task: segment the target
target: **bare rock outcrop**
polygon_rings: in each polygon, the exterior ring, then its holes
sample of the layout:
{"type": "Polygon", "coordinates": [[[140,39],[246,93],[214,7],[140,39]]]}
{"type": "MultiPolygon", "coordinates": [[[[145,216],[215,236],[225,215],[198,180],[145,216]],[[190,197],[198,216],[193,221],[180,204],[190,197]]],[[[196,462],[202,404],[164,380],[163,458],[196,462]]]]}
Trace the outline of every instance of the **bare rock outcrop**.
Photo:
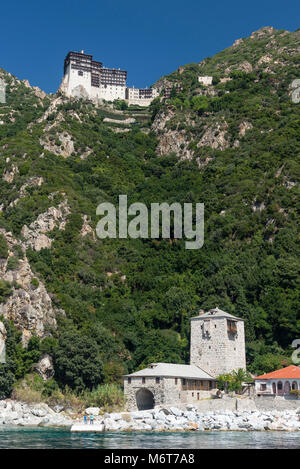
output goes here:
{"type": "Polygon", "coordinates": [[[22,250],[24,255],[23,259],[19,259],[18,264],[13,270],[9,269],[8,261],[2,262],[0,266],[0,279],[8,282],[12,287],[12,292],[5,302],[0,304],[0,316],[2,315],[7,319],[12,320],[16,328],[22,332],[22,339],[23,345],[26,345],[33,333],[41,337],[45,337],[48,333],[47,328],[56,328],[55,309],[53,308],[52,301],[42,281],[38,280],[32,271],[25,253],[25,246],[21,242],[17,241],[11,233],[0,228],[0,232],[6,240],[8,247],[8,259],[14,255],[14,248],[17,244],[22,250]]]}
{"type": "Polygon", "coordinates": [[[11,170],[7,170],[3,175],[3,180],[9,183],[12,183],[14,179],[15,175],[19,173],[19,170],[17,166],[13,165],[12,164],[11,170]]]}
{"type": "Polygon", "coordinates": [[[90,226],[90,220],[88,216],[87,215],[83,215],[82,217],[83,221],[82,227],[80,232],[81,236],[85,237],[86,236],[90,233],[95,241],[96,237],[95,239],[95,233],[94,229],[90,226]]]}
{"type": "Polygon", "coordinates": [[[56,140],[50,140],[49,135],[45,134],[40,139],[40,143],[44,149],[49,151],[57,155],[63,156],[65,158],[69,157],[74,151],[74,143],[71,136],[68,132],[64,131],[64,132],[59,133],[56,140]]]}
{"type": "Polygon", "coordinates": [[[252,129],[253,127],[253,125],[247,121],[244,121],[240,123],[239,128],[239,135],[244,137],[247,131],[252,129]]]}
{"type": "Polygon", "coordinates": [[[44,382],[50,379],[54,376],[54,370],[53,363],[52,359],[50,355],[46,354],[39,361],[35,369],[39,374],[42,378],[44,382]]]}
{"type": "Polygon", "coordinates": [[[45,212],[39,215],[38,218],[27,227],[27,225],[24,225],[21,231],[22,236],[25,238],[25,243],[26,248],[30,247],[34,250],[39,251],[43,248],[50,248],[53,240],[45,234],[51,231],[56,227],[60,229],[64,229],[65,227],[67,217],[70,213],[70,209],[67,200],[65,200],[59,204],[58,207],[51,207],[45,212]]]}
{"type": "Polygon", "coordinates": [[[16,205],[20,199],[26,197],[27,193],[26,189],[28,188],[26,187],[33,187],[37,186],[38,187],[42,185],[44,181],[45,180],[41,177],[31,177],[30,179],[21,186],[19,193],[19,197],[11,202],[8,207],[12,207],[16,206],[16,205]]]}
{"type": "Polygon", "coordinates": [[[197,145],[197,147],[208,146],[214,149],[218,149],[223,150],[230,146],[229,142],[226,140],[226,136],[228,124],[224,121],[222,122],[217,122],[212,125],[207,127],[203,135],[197,145]]]}

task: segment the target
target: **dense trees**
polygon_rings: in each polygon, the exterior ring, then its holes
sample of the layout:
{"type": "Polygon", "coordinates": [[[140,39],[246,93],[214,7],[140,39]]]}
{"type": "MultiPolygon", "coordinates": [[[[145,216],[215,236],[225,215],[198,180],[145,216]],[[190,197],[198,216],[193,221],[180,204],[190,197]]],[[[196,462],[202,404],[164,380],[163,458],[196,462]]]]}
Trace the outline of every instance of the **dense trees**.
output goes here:
{"type": "Polygon", "coordinates": [[[63,386],[69,386],[72,390],[81,391],[87,389],[91,390],[103,381],[103,365],[98,353],[97,343],[92,339],[70,330],[70,331],[61,334],[54,357],[55,369],[56,377],[59,383],[63,386]]]}
{"type": "MultiPolygon", "coordinates": [[[[298,69],[291,52],[286,68],[269,63],[273,73],[266,72],[263,65],[254,73],[236,69],[247,61],[254,67],[265,51],[265,40],[249,40],[199,64],[186,65],[182,74],[176,72],[167,77],[174,85],[171,98],[165,102],[155,99],[151,105],[152,121],[159,112],[172,112],[167,128],[183,132],[195,157],[182,162],[175,154],[158,157],[155,152],[157,140],[150,128],[147,134],[137,128],[125,133],[114,133],[103,120],[111,111],[80,101],[65,100],[42,124],[35,121],[41,114],[40,102],[35,108],[34,125],[26,130],[28,106],[35,98],[22,87],[18,91],[27,101],[24,110],[18,97],[18,118],[13,125],[1,125],[1,172],[7,171],[6,159],[20,168],[12,185],[5,181],[0,186],[0,196],[5,208],[0,215],[0,226],[19,236],[23,224],[28,225],[50,206],[55,206],[67,197],[71,212],[64,230],[53,229],[51,248],[26,253],[37,278],[42,280],[53,295],[54,306],[65,309],[69,323],[60,320],[58,333],[53,342],[45,341],[40,344],[40,352],[47,349],[55,358],[56,379],[61,387],[68,386],[76,390],[96,387],[98,383],[119,382],[122,374],[156,361],[187,362],[189,358],[189,319],[201,308],[206,309],[217,306],[245,319],[248,367],[252,373],[268,371],[289,362],[291,341],[300,335],[299,300],[299,200],[300,108],[289,101],[288,86],[298,69]],[[83,215],[87,215],[94,229],[97,223],[96,206],[105,200],[117,204],[119,194],[128,194],[128,203],[143,202],[149,207],[152,202],[203,202],[205,206],[205,239],[203,249],[186,251],[183,240],[117,239],[95,240],[80,235],[83,215]],[[50,131],[52,137],[63,130],[73,136],[75,152],[67,159],[44,150],[39,141],[45,124],[56,123],[50,131]],[[227,122],[226,137],[229,144],[224,150],[197,145],[205,129],[223,120],[227,122]],[[10,203],[19,197],[20,187],[32,176],[44,177],[44,184],[26,190],[25,196],[14,205],[10,203]],[[197,81],[198,74],[213,75],[214,92],[210,94],[197,81]],[[240,125],[246,121],[251,124],[243,136],[240,132],[240,125]],[[92,149],[92,153],[81,159],[86,148],[92,149]],[[27,117],[22,124],[23,110],[27,117]]],[[[278,47],[286,46],[293,52],[296,38],[275,33],[278,47]]],[[[7,297],[13,285],[0,283],[0,302],[7,297]]],[[[33,357],[11,374],[21,376],[33,361],[33,357]]],[[[0,258],[7,258],[7,248],[0,235],[0,258]]],[[[13,255],[20,260],[20,252],[13,255]]],[[[8,105],[13,106],[12,96],[8,105]]]]}

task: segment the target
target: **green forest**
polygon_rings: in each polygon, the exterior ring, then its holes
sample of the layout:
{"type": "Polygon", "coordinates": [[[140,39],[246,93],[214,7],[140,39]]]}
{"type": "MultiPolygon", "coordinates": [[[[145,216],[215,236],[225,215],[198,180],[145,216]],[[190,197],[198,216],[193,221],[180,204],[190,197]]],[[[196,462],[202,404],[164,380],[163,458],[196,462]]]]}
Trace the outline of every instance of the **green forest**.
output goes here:
{"type": "MultiPolygon", "coordinates": [[[[122,375],[144,367],[153,362],[189,363],[189,319],[201,309],[207,310],[216,306],[245,320],[247,369],[255,374],[271,371],[291,363],[292,341],[300,337],[299,207],[300,106],[290,100],[289,85],[299,74],[300,55],[296,47],[300,32],[284,34],[277,30],[272,38],[275,45],[266,49],[270,39],[268,35],[244,41],[198,64],[189,64],[161,80],[161,95],[129,131],[117,133],[104,119],[115,112],[110,106],[97,107],[86,101],[63,98],[53,107],[54,94],[41,99],[23,83],[0,69],[7,86],[7,102],[0,109],[0,173],[4,174],[14,166],[18,168],[12,183],[1,177],[0,190],[0,227],[22,241],[22,226],[28,226],[50,207],[66,199],[71,209],[64,229],[54,228],[48,235],[52,240],[51,247],[38,251],[28,248],[26,254],[35,277],[32,290],[43,282],[57,311],[57,329],[49,329],[45,338],[32,336],[26,348],[22,347],[20,329],[7,317],[0,317],[6,328],[7,363],[0,366],[0,398],[8,397],[19,382],[32,372],[34,365],[45,352],[53,358],[55,376],[42,388],[45,396],[68,389],[77,394],[104,386],[120,386],[122,375]],[[99,219],[95,212],[98,204],[106,201],[118,205],[119,194],[128,194],[128,204],[141,201],[149,207],[152,202],[205,203],[205,231],[203,248],[196,250],[185,250],[185,239],[100,239],[80,234],[85,214],[94,230],[99,219]],[[194,157],[184,160],[174,153],[159,155],[156,150],[160,137],[152,125],[163,113],[171,116],[167,123],[168,131],[182,132],[194,157]],[[197,145],[208,125],[226,121],[226,149],[197,145]],[[73,137],[74,151],[67,158],[46,149],[42,142],[44,134],[58,148],[62,146],[59,136],[64,131],[73,137]],[[25,195],[14,204],[21,188],[31,177],[43,177],[41,186],[27,186],[25,195]],[[198,75],[213,75],[213,92],[209,94],[198,82],[198,75]],[[163,98],[164,79],[173,87],[170,99],[163,98]],[[255,68],[261,56],[267,53],[271,58],[268,71],[265,62],[255,68]],[[251,124],[243,136],[238,129],[245,120],[251,124]],[[241,65],[246,61],[252,65],[252,71],[245,71],[241,65]],[[85,158],[80,157],[88,149],[92,150],[85,158]]],[[[0,304],[4,304],[19,285],[0,279],[0,304]]],[[[9,260],[6,270],[15,270],[25,253],[18,248],[9,260]]],[[[7,259],[8,249],[5,236],[0,235],[0,260],[7,259]]],[[[142,112],[117,104],[126,115],[142,112]]]]}

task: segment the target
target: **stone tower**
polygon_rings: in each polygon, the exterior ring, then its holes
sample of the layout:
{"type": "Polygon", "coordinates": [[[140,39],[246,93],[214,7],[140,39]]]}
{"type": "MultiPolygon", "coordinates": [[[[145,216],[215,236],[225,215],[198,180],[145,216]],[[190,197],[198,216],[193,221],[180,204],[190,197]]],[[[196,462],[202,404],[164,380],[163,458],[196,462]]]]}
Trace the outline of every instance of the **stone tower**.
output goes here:
{"type": "Polygon", "coordinates": [[[199,367],[214,377],[241,368],[246,369],[245,350],[244,321],[223,311],[216,307],[216,308],[192,318],[191,321],[190,363],[199,367]]]}

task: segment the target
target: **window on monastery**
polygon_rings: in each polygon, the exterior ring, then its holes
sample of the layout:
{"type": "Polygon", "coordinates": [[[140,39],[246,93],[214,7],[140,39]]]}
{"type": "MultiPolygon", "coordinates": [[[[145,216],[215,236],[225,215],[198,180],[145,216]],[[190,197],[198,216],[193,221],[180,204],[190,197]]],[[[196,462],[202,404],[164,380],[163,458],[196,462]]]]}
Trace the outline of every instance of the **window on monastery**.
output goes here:
{"type": "Polygon", "coordinates": [[[158,377],[157,376],[155,382],[156,380],[156,384],[159,384],[160,382],[160,378],[158,377]]]}
{"type": "Polygon", "coordinates": [[[175,385],[179,384],[178,383],[178,378],[175,378],[175,385]]]}
{"type": "Polygon", "coordinates": [[[228,333],[233,334],[237,334],[237,323],[236,321],[228,320],[227,321],[227,329],[228,333]]]}
{"type": "Polygon", "coordinates": [[[185,386],[186,384],[186,379],[182,379],[182,385],[185,386]]]}
{"type": "Polygon", "coordinates": [[[265,383],[260,385],[260,389],[261,391],[265,391],[267,387],[265,383]]]}
{"type": "Polygon", "coordinates": [[[83,72],[82,71],[78,71],[78,74],[79,76],[83,76],[83,72]]]}
{"type": "Polygon", "coordinates": [[[142,384],[145,384],[146,382],[146,380],[143,376],[142,380],[142,384]]]}
{"type": "Polygon", "coordinates": [[[131,378],[128,378],[128,384],[131,384],[131,378]]]}

